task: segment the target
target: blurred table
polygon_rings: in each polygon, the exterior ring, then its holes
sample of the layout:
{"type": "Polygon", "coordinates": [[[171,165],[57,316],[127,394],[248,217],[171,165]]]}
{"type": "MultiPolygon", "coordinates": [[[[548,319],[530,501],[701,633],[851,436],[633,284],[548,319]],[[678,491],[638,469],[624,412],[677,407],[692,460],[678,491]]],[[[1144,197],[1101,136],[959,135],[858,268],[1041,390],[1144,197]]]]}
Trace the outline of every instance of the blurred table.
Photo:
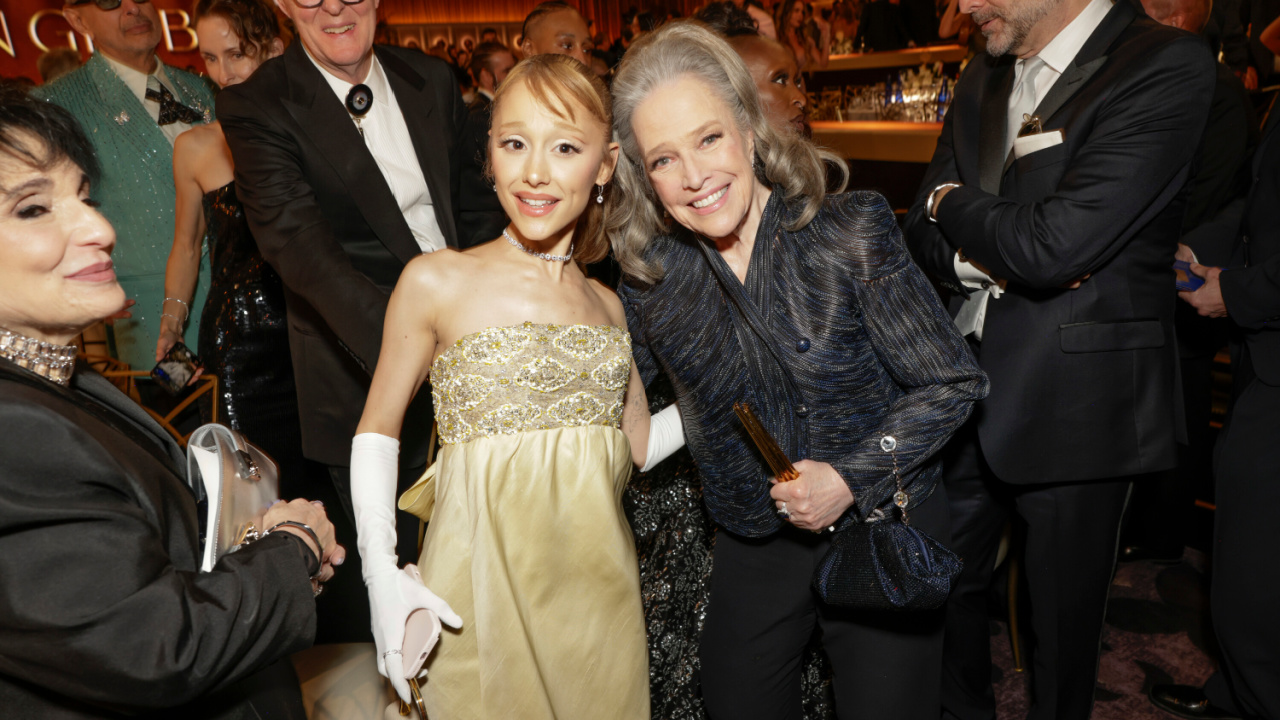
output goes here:
{"type": "Polygon", "coordinates": [[[889,122],[881,121],[833,122],[819,121],[812,123],[814,142],[829,148],[848,160],[930,163],[942,128],[942,123],[889,122]]]}

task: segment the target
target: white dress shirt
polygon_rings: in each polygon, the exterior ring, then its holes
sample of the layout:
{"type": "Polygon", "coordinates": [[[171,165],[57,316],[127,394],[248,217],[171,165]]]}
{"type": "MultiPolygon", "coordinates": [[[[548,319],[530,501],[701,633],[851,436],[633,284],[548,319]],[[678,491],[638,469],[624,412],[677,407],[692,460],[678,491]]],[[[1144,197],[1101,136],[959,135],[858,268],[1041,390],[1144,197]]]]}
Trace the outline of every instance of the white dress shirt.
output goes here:
{"type": "MultiPolygon", "coordinates": [[[[1046,63],[1034,80],[1035,102],[1037,106],[1048,94],[1063,72],[1113,7],[1113,0],[1093,0],[1039,52],[1038,57],[1046,63]]],[[[971,264],[961,260],[958,252],[953,261],[953,266],[961,283],[968,288],[979,291],[971,293],[954,320],[962,335],[974,333],[976,339],[981,340],[987,305],[990,300],[999,298],[1003,292],[993,279],[971,264]]],[[[1027,60],[1020,59],[1015,62],[1013,87],[1016,87],[1027,60]]]]}
{"type": "MultiPolygon", "coordinates": [[[[149,75],[145,74],[114,60],[103,53],[103,58],[132,92],[147,111],[154,122],[158,123],[160,112],[160,102],[145,99],[149,77],[154,76],[180,102],[182,101],[174,91],[174,85],[165,72],[165,65],[156,57],[156,69],[149,75]]],[[[185,122],[177,121],[159,127],[171,146],[179,135],[192,127],[185,122]]]]}
{"type": "MultiPolygon", "coordinates": [[[[447,244],[436,217],[431,196],[415,151],[405,118],[376,54],[364,83],[372,92],[374,102],[360,123],[367,146],[389,187],[421,251],[426,253],[445,248],[447,244]]],[[[308,51],[309,57],[345,108],[346,98],[354,84],[338,78],[319,65],[308,51]]]]}

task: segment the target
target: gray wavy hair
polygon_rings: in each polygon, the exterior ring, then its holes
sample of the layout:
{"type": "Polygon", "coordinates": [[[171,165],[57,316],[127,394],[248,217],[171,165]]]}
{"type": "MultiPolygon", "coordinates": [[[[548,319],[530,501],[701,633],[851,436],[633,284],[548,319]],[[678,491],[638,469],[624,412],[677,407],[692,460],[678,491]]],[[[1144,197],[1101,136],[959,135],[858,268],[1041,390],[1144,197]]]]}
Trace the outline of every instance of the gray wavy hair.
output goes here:
{"type": "Polygon", "coordinates": [[[629,48],[612,86],[614,137],[622,149],[614,177],[617,185],[610,195],[606,229],[617,260],[626,274],[649,284],[660,279],[663,270],[645,258],[647,248],[653,239],[670,232],[662,218],[662,205],[648,178],[632,125],[634,112],[653,90],[688,74],[700,80],[731,109],[738,132],[754,134],[757,178],[783,194],[788,204],[800,204],[801,211],[785,228],[792,231],[805,227],[820,211],[826,192],[825,161],[833,162],[843,175],[839,191],[847,181],[847,167],[841,158],[792,132],[775,129],[764,116],[754,81],[740,57],[729,44],[700,22],[688,20],[667,23],[629,48]]]}

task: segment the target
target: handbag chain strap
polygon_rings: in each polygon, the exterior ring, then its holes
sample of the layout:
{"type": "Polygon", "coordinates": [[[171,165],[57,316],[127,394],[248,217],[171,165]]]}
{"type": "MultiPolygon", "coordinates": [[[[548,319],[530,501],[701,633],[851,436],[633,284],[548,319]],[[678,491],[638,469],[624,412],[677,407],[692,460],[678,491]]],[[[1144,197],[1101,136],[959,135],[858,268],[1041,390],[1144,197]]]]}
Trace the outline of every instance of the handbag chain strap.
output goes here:
{"type": "Polygon", "coordinates": [[[904,489],[899,471],[896,453],[897,442],[895,436],[887,435],[881,438],[880,446],[883,451],[891,453],[893,465],[893,473],[897,489],[893,497],[894,504],[899,508],[901,519],[904,525],[909,525],[907,506],[910,500],[910,496],[904,489]]]}

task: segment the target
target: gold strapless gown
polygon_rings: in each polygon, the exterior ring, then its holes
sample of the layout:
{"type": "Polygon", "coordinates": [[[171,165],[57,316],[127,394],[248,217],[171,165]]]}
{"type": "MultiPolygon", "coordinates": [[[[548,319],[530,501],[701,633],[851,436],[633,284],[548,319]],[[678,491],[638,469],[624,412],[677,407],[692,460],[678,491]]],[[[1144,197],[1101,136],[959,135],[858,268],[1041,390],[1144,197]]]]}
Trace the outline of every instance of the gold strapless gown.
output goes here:
{"type": "Polygon", "coordinates": [[[431,720],[583,719],[642,720],[649,718],[647,651],[634,541],[619,502],[632,468],[630,445],[619,427],[631,360],[630,336],[619,326],[525,325],[488,329],[464,337],[436,358],[430,376],[442,447],[438,461],[400,500],[400,507],[429,520],[420,566],[424,583],[464,619],[461,631],[446,629],[430,659],[423,694],[431,720]]]}

